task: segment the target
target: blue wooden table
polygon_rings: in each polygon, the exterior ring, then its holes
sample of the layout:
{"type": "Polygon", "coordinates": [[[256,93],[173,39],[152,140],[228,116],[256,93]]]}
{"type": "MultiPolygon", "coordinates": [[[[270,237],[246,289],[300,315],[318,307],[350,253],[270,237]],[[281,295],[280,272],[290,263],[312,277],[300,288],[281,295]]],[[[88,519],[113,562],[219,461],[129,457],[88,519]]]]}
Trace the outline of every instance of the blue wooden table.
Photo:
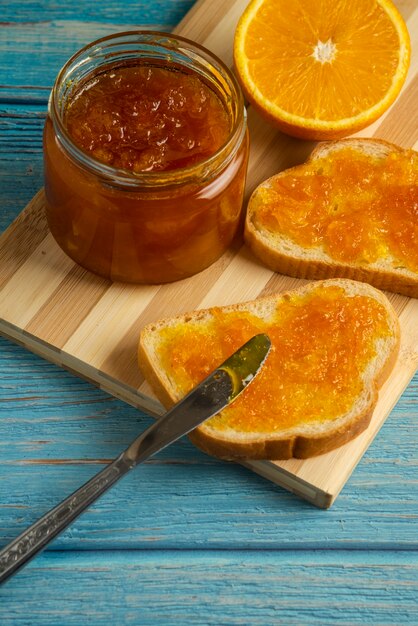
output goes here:
{"type": "MultiPolygon", "coordinates": [[[[167,624],[418,624],[418,377],[414,378],[331,510],[319,510],[239,466],[220,462],[202,454],[185,439],[151,460],[109,492],[35,560],[0,588],[0,625],[167,624]]],[[[150,418],[4,339],[0,343],[0,546],[5,543],[95,473],[150,422],[150,418]]],[[[96,37],[144,24],[169,30],[193,4],[192,0],[103,0],[99,2],[63,0],[16,1],[0,0],[0,227],[4,230],[42,185],[42,132],[49,91],[57,72],[69,55],[96,37]]]]}

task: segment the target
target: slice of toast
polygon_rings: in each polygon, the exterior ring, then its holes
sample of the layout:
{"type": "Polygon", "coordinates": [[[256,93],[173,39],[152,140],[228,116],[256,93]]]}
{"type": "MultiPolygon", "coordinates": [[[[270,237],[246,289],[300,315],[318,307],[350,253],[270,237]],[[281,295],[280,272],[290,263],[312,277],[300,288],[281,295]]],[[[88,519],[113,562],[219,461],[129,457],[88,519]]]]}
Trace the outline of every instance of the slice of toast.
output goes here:
{"type": "Polygon", "coordinates": [[[260,260],[274,271],[295,277],[319,279],[337,277],[344,277],[367,282],[379,288],[418,298],[418,152],[402,149],[395,145],[380,140],[353,138],[319,144],[306,163],[281,172],[259,185],[250,198],[246,217],[245,232],[246,243],[260,260]]]}
{"type": "Polygon", "coordinates": [[[283,459],[292,457],[305,458],[326,452],[351,440],[368,426],[378,395],[378,389],[394,367],[399,345],[399,322],[394,309],[384,294],[367,284],[345,279],[335,279],[310,283],[297,290],[244,303],[198,311],[149,324],[141,331],[139,345],[139,365],[146,379],[166,408],[174,404],[249,338],[260,332],[267,332],[272,342],[272,349],[261,371],[251,385],[228,407],[193,431],[189,438],[199,447],[208,453],[222,458],[283,459]]]}

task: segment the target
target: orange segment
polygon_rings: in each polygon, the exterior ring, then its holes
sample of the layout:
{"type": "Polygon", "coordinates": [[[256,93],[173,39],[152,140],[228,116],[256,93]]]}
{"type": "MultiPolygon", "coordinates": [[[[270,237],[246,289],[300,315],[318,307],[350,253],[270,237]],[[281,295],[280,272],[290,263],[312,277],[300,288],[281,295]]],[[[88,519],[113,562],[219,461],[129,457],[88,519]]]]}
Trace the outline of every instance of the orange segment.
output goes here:
{"type": "Polygon", "coordinates": [[[252,0],[238,23],[234,44],[234,59],[237,72],[246,95],[252,104],[285,132],[308,139],[338,138],[360,129],[375,121],[390,105],[399,93],[406,76],[410,55],[409,35],[401,15],[389,0],[273,0],[252,0]]]}

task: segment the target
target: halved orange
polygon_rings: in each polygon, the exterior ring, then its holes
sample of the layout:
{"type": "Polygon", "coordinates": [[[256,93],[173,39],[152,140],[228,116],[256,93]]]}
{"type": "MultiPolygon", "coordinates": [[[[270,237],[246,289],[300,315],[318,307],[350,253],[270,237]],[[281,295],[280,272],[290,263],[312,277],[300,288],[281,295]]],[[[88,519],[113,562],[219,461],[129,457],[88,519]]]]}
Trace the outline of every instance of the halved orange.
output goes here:
{"type": "Polygon", "coordinates": [[[407,29],[402,17],[390,0],[252,0],[243,14],[236,29],[234,44],[234,60],[237,73],[247,98],[260,112],[287,134],[308,139],[334,139],[350,134],[370,124],[383,114],[398,95],[406,77],[410,56],[410,41],[407,29]]]}

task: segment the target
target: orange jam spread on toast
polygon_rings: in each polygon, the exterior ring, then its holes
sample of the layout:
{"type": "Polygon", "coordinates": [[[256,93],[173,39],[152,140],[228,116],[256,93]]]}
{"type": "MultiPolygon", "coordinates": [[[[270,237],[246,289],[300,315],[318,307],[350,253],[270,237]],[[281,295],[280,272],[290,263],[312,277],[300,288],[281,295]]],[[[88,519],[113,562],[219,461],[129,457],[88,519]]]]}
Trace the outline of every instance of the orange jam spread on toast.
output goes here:
{"type": "Polygon", "coordinates": [[[270,188],[260,188],[261,202],[254,217],[254,224],[273,233],[279,233],[305,248],[320,247],[335,260],[342,262],[372,263],[385,258],[394,258],[400,268],[418,271],[418,153],[412,150],[391,153],[383,158],[366,155],[347,147],[327,157],[319,158],[290,170],[287,174],[272,180],[270,188]]]}
{"type": "Polygon", "coordinates": [[[230,131],[230,118],[220,99],[197,75],[139,63],[133,66],[111,68],[94,76],[76,91],[66,111],[65,122],[68,132],[78,147],[105,164],[135,172],[179,169],[195,164],[211,156],[225,143],[230,131]]]}
{"type": "Polygon", "coordinates": [[[272,349],[255,381],[224,411],[210,420],[210,425],[221,430],[232,429],[244,432],[272,432],[312,422],[333,420],[347,411],[363,388],[362,374],[367,364],[375,355],[375,340],[386,336],[390,333],[385,308],[372,298],[356,295],[349,298],[341,287],[333,285],[307,294],[292,294],[278,304],[268,321],[246,311],[223,312],[216,308],[211,310],[212,315],[210,320],[188,322],[166,328],[162,332],[158,354],[163,368],[184,395],[252,336],[261,332],[268,334],[272,342],[272,349]]]}

